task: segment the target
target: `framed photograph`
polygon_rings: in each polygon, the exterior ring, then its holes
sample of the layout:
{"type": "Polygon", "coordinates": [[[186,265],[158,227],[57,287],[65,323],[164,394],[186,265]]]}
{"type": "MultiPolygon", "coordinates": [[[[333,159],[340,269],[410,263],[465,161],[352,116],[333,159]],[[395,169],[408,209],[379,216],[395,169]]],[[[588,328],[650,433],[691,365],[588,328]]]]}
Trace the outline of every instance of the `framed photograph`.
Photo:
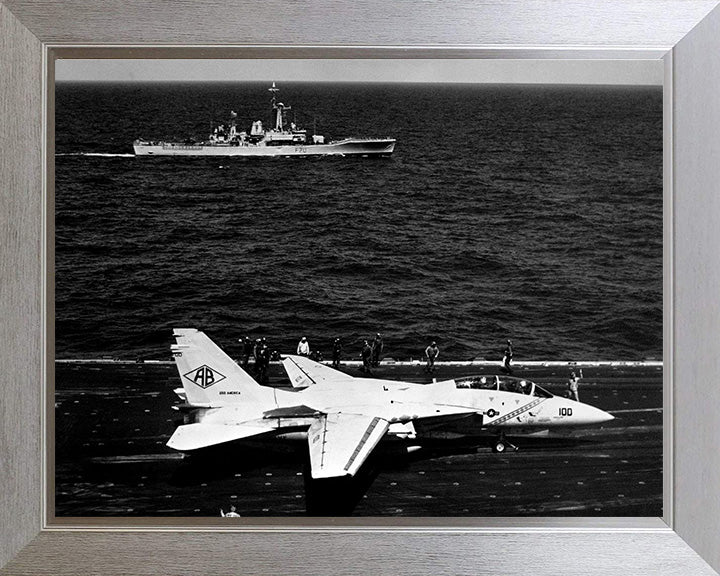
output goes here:
{"type": "MultiPolygon", "coordinates": [[[[314,25],[294,33],[292,9],[277,9],[276,25],[291,36],[282,46],[258,47],[268,26],[252,22],[269,7],[249,12],[240,46],[213,14],[217,46],[192,47],[192,36],[150,32],[158,46],[138,47],[134,31],[118,37],[111,11],[103,15],[92,36],[77,25],[86,12],[50,24],[21,1],[0,6],[7,51],[2,98],[13,112],[4,127],[10,151],[3,173],[6,246],[2,256],[9,287],[3,299],[8,391],[4,483],[3,573],[156,572],[145,560],[158,547],[169,552],[157,570],[334,573],[349,562],[367,572],[400,571],[499,573],[522,570],[523,557],[505,553],[489,564],[491,551],[523,548],[543,558],[538,572],[713,574],[720,564],[713,546],[720,506],[706,486],[720,483],[712,386],[717,308],[710,296],[717,286],[714,165],[708,164],[720,115],[710,95],[720,79],[711,56],[719,19],[713,3],[676,4],[656,27],[636,27],[637,13],[655,19],[657,8],[631,3],[609,9],[612,32],[590,28],[594,42],[569,49],[577,33],[523,28],[534,9],[519,15],[513,42],[492,22],[480,31],[461,25],[450,32],[427,11],[405,37],[382,24],[368,37],[336,21],[331,46],[308,46],[314,25]],[[270,436],[303,442],[308,456],[266,454],[264,444],[235,463],[227,452],[200,461],[183,455],[270,436]],[[470,418],[491,438],[465,440],[470,418]],[[570,439],[563,432],[577,424],[586,432],[570,439]],[[431,38],[447,47],[429,47],[418,39],[431,38]],[[338,340],[337,366],[328,366],[338,340]]],[[[471,21],[495,12],[500,7],[469,7],[471,21]]],[[[542,11],[561,23],[564,9],[543,4],[542,11]]],[[[591,22],[602,16],[583,6],[591,22]]]]}
{"type": "Polygon", "coordinates": [[[87,521],[129,525],[139,516],[225,526],[222,514],[239,514],[245,527],[273,518],[282,525],[302,524],[305,517],[403,518],[552,517],[659,517],[663,515],[662,448],[662,75],[662,61],[588,62],[580,72],[563,60],[530,61],[407,59],[65,59],[58,48],[54,68],[54,349],[54,437],[48,439],[54,486],[47,494],[51,526],[87,521]]]}

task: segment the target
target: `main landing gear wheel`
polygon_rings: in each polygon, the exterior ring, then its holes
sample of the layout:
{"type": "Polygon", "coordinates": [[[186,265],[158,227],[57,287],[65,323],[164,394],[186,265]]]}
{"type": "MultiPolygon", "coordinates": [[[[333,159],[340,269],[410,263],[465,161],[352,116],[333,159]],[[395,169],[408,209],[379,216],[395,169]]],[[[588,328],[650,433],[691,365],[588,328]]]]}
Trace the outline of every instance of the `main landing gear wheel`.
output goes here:
{"type": "Polygon", "coordinates": [[[492,451],[495,453],[503,453],[509,448],[514,451],[518,451],[518,447],[512,444],[506,440],[503,435],[496,440],[492,446],[492,451]]]}

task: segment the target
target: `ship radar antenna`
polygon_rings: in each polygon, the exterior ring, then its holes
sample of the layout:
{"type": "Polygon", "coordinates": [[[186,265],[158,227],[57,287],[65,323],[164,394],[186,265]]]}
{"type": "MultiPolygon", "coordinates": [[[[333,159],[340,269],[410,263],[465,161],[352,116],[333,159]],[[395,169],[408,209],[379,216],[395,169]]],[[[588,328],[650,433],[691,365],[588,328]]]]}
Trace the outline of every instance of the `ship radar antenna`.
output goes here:
{"type": "Polygon", "coordinates": [[[276,93],[279,92],[279,88],[277,88],[275,83],[273,80],[271,88],[267,89],[272,93],[272,99],[271,101],[274,109],[275,106],[276,100],[276,93]]]}

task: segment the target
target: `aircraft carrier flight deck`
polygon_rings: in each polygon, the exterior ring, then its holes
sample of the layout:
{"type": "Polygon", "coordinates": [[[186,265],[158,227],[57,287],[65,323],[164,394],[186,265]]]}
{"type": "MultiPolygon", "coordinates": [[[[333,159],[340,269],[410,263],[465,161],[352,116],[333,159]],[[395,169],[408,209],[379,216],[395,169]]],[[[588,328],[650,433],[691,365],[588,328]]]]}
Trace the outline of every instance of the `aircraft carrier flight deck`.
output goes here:
{"type": "MultiPolygon", "coordinates": [[[[366,471],[351,483],[334,489],[308,480],[306,450],[289,444],[278,452],[259,449],[229,450],[217,458],[188,457],[165,446],[182,417],[170,407],[179,402],[172,390],[180,386],[177,370],[172,362],[98,360],[58,360],[55,364],[55,485],[54,504],[56,517],[218,517],[232,505],[242,517],[290,517],[342,515],[361,517],[635,516],[662,517],[663,373],[662,362],[531,362],[514,364],[515,375],[532,380],[555,395],[565,394],[570,368],[584,370],[579,390],[580,400],[612,413],[616,419],[601,425],[573,430],[570,434],[551,433],[511,438],[519,450],[496,454],[491,451],[491,442],[481,438],[438,443],[412,453],[383,451],[366,463],[366,471]]],[[[498,373],[498,362],[439,363],[432,377],[424,372],[421,362],[383,362],[375,371],[375,377],[422,383],[468,375],[498,373]]],[[[280,363],[272,363],[269,386],[290,386],[280,363]]],[[[356,363],[344,363],[340,368],[355,376],[362,376],[356,363]]]]}

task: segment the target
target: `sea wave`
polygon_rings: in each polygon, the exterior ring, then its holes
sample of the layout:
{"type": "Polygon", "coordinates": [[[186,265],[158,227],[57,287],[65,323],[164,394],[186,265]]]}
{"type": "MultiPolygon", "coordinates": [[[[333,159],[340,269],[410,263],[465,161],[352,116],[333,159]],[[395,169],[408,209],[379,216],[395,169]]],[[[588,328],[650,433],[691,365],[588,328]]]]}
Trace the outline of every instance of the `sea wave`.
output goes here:
{"type": "MultiPolygon", "coordinates": [[[[61,85],[56,94],[55,348],[58,357],[167,357],[173,326],[193,326],[206,330],[218,343],[232,350],[241,335],[267,338],[279,351],[292,351],[302,334],[327,354],[333,337],[343,337],[348,355],[358,354],[362,340],[382,331],[388,356],[417,357],[430,339],[439,341],[444,358],[498,357],[508,336],[516,342],[518,359],[662,358],[662,90],[655,89],[548,87],[358,86],[287,85],[296,107],[312,100],[334,124],[317,127],[327,134],[390,134],[399,141],[393,157],[381,160],[340,158],[293,161],[226,158],[137,158],[133,163],[114,160],[133,157],[131,143],[140,136],[165,139],[205,136],[209,114],[219,118],[238,101],[253,102],[262,91],[255,84],[169,85],[61,85]],[[415,102],[411,115],[405,107],[386,106],[388,102],[415,102]],[[109,143],[99,128],[113,125],[113,140],[109,143]]],[[[262,118],[266,109],[248,104],[247,118],[262,118]]]]}

